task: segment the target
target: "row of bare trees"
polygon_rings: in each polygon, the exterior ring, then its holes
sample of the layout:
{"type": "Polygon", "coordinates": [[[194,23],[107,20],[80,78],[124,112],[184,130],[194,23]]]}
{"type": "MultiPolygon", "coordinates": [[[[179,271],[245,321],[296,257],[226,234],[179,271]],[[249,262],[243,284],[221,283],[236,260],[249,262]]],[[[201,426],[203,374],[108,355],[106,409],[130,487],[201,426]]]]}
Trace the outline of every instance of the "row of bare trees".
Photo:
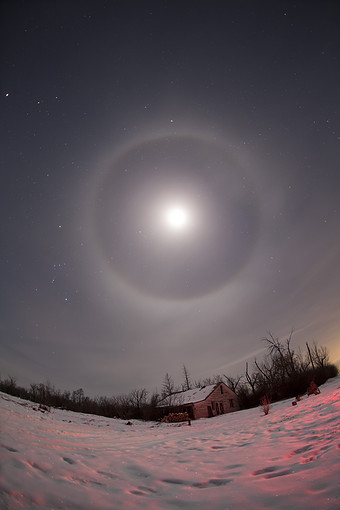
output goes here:
{"type": "Polygon", "coordinates": [[[13,377],[9,377],[4,379],[0,379],[0,390],[6,393],[50,407],[58,408],[92,414],[96,414],[113,418],[130,419],[154,419],[156,406],[159,399],[158,394],[149,394],[146,389],[136,389],[125,395],[111,396],[113,397],[100,396],[93,398],[86,396],[82,387],[73,391],[60,391],[48,382],[45,384],[31,384],[29,389],[19,386],[13,377]]]}
{"type": "Polygon", "coordinates": [[[248,363],[246,363],[245,375],[234,381],[228,378],[229,383],[234,382],[234,389],[238,395],[242,407],[251,407],[258,404],[261,398],[265,395],[273,401],[297,396],[305,393],[311,381],[315,381],[318,386],[324,383],[328,378],[336,376],[338,372],[337,367],[329,362],[329,355],[327,349],[323,346],[318,346],[315,342],[311,345],[306,341],[306,350],[299,349],[295,350],[292,346],[292,340],[293,330],[288,337],[282,341],[269,332],[263,340],[267,346],[267,351],[263,360],[259,363],[255,358],[251,374],[248,363]]]}
{"type": "Polygon", "coordinates": [[[92,398],[86,396],[82,387],[73,391],[60,391],[48,382],[44,384],[31,384],[29,390],[17,385],[15,379],[11,377],[0,379],[0,390],[7,393],[51,407],[61,408],[74,411],[124,419],[139,419],[152,420],[161,417],[156,404],[162,399],[174,395],[179,392],[224,381],[237,395],[242,408],[257,406],[265,395],[272,401],[295,396],[304,393],[312,380],[319,386],[329,378],[338,374],[338,368],[329,362],[329,356],[326,348],[306,343],[306,351],[292,349],[292,331],[286,340],[280,340],[270,333],[263,339],[267,346],[267,352],[265,358],[259,363],[255,358],[252,373],[247,362],[245,372],[242,376],[233,377],[223,374],[198,380],[192,380],[187,367],[183,365],[182,377],[183,381],[180,386],[176,386],[172,377],[167,373],[164,378],[162,385],[161,393],[149,393],[145,388],[132,390],[129,394],[109,397],[103,396],[92,398]]]}

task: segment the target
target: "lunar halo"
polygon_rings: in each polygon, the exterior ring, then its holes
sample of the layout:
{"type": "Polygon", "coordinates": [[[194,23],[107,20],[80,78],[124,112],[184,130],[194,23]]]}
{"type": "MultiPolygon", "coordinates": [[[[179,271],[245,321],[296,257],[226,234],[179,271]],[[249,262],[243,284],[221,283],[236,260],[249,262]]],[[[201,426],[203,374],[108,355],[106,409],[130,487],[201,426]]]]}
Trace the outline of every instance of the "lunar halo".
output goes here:
{"type": "Polygon", "coordinates": [[[107,270],[132,290],[142,295],[165,300],[185,300],[198,298],[216,291],[225,285],[241,271],[251,254],[258,236],[259,224],[259,211],[257,198],[250,177],[245,175],[245,170],[224,144],[199,135],[171,135],[152,138],[137,142],[115,156],[96,184],[93,209],[93,225],[96,246],[107,270]]]}

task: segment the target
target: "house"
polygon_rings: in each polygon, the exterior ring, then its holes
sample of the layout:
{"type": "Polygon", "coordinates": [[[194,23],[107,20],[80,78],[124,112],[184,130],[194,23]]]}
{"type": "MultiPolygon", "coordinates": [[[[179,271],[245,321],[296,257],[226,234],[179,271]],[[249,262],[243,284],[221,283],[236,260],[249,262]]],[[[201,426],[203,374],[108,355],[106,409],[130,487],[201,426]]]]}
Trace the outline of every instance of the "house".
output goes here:
{"type": "Polygon", "coordinates": [[[182,413],[187,412],[190,419],[197,419],[210,417],[239,410],[239,404],[237,396],[224,382],[219,383],[172,394],[164,398],[158,403],[157,407],[163,411],[163,415],[170,413],[182,413]]]}

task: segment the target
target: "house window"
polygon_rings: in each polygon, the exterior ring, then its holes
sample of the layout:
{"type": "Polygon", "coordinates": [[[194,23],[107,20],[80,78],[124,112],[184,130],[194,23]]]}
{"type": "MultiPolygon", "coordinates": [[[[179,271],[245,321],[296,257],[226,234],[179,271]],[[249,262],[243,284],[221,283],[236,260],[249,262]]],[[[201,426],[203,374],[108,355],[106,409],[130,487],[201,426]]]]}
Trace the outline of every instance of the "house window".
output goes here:
{"type": "Polygon", "coordinates": [[[232,407],[233,409],[234,405],[233,399],[229,399],[229,403],[231,409],[232,407]]]}
{"type": "Polygon", "coordinates": [[[223,394],[223,388],[221,384],[220,389],[221,394],[223,394]]]}

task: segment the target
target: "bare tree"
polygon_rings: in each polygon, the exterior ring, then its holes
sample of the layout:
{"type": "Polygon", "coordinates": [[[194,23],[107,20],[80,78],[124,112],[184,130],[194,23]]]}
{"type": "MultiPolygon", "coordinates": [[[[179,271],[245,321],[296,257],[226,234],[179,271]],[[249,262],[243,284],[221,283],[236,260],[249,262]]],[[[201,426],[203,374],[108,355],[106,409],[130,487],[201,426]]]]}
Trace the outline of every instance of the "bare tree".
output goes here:
{"type": "Polygon", "coordinates": [[[242,378],[242,376],[238,376],[234,378],[226,375],[224,375],[225,378],[227,382],[228,387],[233,391],[236,392],[238,386],[242,378]]]}
{"type": "Polygon", "coordinates": [[[162,398],[164,398],[172,394],[176,391],[176,387],[175,386],[174,381],[171,376],[167,373],[166,374],[163,381],[162,388],[162,398]]]}
{"type": "MultiPolygon", "coordinates": [[[[273,369],[272,365],[265,360],[260,365],[255,358],[254,363],[254,364],[258,371],[258,377],[256,382],[258,382],[259,378],[260,374],[261,375],[266,384],[270,385],[273,379],[273,369]]],[[[246,373],[247,381],[248,379],[247,375],[246,373]]]]}
{"type": "Polygon", "coordinates": [[[84,391],[83,388],[79,388],[79,389],[73,391],[72,394],[71,398],[76,410],[81,410],[85,397],[84,391]]]}
{"type": "Polygon", "coordinates": [[[312,366],[313,370],[315,369],[314,362],[310,347],[309,346],[308,342],[306,342],[306,345],[309,358],[310,362],[310,363],[312,366]]]}
{"type": "Polygon", "coordinates": [[[325,365],[329,364],[329,355],[326,347],[322,346],[317,346],[315,342],[314,342],[312,351],[312,355],[314,360],[315,365],[319,368],[323,368],[326,366],[325,365]]]}
{"type": "Polygon", "coordinates": [[[272,361],[276,359],[276,363],[277,369],[280,369],[283,379],[287,373],[287,377],[289,374],[287,366],[286,354],[284,345],[280,341],[279,339],[274,337],[271,332],[268,332],[268,336],[262,339],[268,343],[268,349],[269,353],[272,358],[272,361]]]}
{"type": "MultiPolygon", "coordinates": [[[[223,381],[223,376],[219,374],[216,374],[216,375],[204,378],[203,380],[200,380],[200,387],[204,386],[215,385],[223,381]]],[[[196,388],[196,385],[195,386],[196,388]]]]}
{"type": "Polygon", "coordinates": [[[256,393],[256,387],[258,380],[258,374],[256,373],[250,375],[248,369],[248,362],[246,362],[246,368],[245,375],[247,382],[251,388],[253,394],[255,395],[256,393]]]}
{"type": "Polygon", "coordinates": [[[114,397],[114,404],[117,410],[117,414],[119,418],[124,419],[129,419],[133,417],[133,411],[131,405],[131,400],[129,395],[119,395],[116,397],[114,397]]]}
{"type": "Polygon", "coordinates": [[[142,407],[146,405],[148,392],[145,388],[141,389],[137,389],[133,390],[130,394],[130,399],[132,406],[136,408],[139,412],[140,411],[142,407]]]}
{"type": "Polygon", "coordinates": [[[183,374],[184,382],[182,385],[183,392],[184,391],[191,390],[192,386],[190,375],[186,366],[184,364],[183,367],[183,374]]]}
{"type": "Polygon", "coordinates": [[[269,331],[267,337],[262,339],[267,342],[269,359],[269,364],[274,370],[276,379],[279,375],[282,383],[298,371],[298,361],[294,351],[291,348],[291,341],[294,330],[292,329],[289,336],[284,343],[274,336],[269,331]]]}
{"type": "Polygon", "coordinates": [[[292,329],[289,336],[286,340],[286,347],[287,353],[290,363],[290,365],[291,373],[295,373],[297,370],[298,369],[297,364],[297,358],[295,352],[291,349],[290,345],[292,338],[292,337],[294,330],[292,329]]]}

